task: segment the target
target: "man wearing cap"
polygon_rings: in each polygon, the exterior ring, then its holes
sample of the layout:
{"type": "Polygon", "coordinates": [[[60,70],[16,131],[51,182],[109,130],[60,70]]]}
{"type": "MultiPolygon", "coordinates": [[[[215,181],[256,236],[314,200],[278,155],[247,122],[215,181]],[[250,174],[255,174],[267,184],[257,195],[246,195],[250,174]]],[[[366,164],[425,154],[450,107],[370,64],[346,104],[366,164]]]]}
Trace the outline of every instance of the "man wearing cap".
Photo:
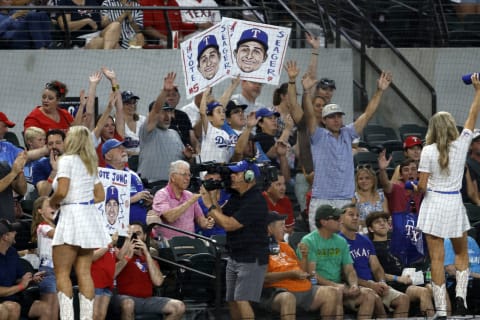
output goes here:
{"type": "Polygon", "coordinates": [[[432,301],[432,291],[427,287],[412,285],[412,279],[407,275],[402,276],[404,267],[400,259],[391,253],[389,236],[390,226],[388,222],[390,214],[383,212],[371,212],[366,219],[366,225],[368,229],[368,236],[373,243],[378,259],[384,270],[385,274],[385,279],[390,286],[402,292],[406,293],[409,297],[411,302],[419,302],[420,306],[420,310],[422,314],[431,317],[436,313],[432,301]]]}
{"type": "Polygon", "coordinates": [[[260,170],[253,162],[242,160],[236,164],[228,166],[232,173],[230,174],[232,194],[230,200],[222,207],[218,204],[215,190],[209,192],[202,186],[200,190],[204,205],[208,208],[209,216],[213,217],[218,225],[224,228],[227,233],[227,246],[230,250],[226,271],[226,300],[229,305],[231,319],[254,319],[254,313],[249,301],[257,303],[260,299],[264,277],[268,262],[268,243],[266,219],[268,212],[267,204],[256,185],[255,179],[260,176],[260,170]]]}
{"type": "Polygon", "coordinates": [[[269,210],[277,212],[282,215],[286,217],[285,226],[285,233],[292,234],[295,223],[295,219],[293,211],[293,207],[289,197],[285,195],[286,190],[285,177],[280,173],[278,173],[276,181],[272,181],[266,190],[262,192],[262,194],[266,200],[269,210]]]}
{"type": "Polygon", "coordinates": [[[350,202],[355,192],[352,143],[361,133],[378,108],[383,93],[389,86],[392,80],[391,73],[382,72],[377,82],[377,90],[364,111],[354,122],[344,126],[343,119],[344,111],[336,104],[326,104],[322,110],[322,116],[325,128],[319,127],[310,103],[305,106],[305,118],[307,122],[307,128],[311,141],[311,148],[314,166],[314,177],[312,189],[312,197],[309,208],[309,220],[310,230],[315,230],[314,213],[318,207],[324,204],[340,207],[350,202]]]}
{"type": "MultiPolygon", "coordinates": [[[[130,179],[130,208],[129,221],[139,221],[143,223],[146,223],[147,208],[152,204],[153,197],[149,191],[144,189],[143,183],[137,173],[127,167],[127,163],[128,157],[123,143],[115,139],[109,139],[102,145],[102,153],[106,162],[106,168],[121,170],[129,173],[130,179]]],[[[107,194],[107,200],[108,198],[108,192],[107,194]]]]}
{"type": "Polygon", "coordinates": [[[167,92],[174,89],[174,82],[176,74],[170,71],[164,79],[164,86],[149,114],[146,121],[140,130],[140,148],[138,172],[142,179],[148,180],[149,184],[163,187],[168,183],[169,175],[168,171],[170,163],[176,160],[185,159],[190,160],[192,156],[192,149],[184,146],[180,137],[176,131],[169,128],[171,121],[173,108],[167,104],[165,104],[167,92]]]}
{"type": "Polygon", "coordinates": [[[329,104],[331,101],[334,93],[336,89],[336,85],[334,80],[326,78],[321,78],[318,82],[316,86],[316,90],[314,95],[314,99],[316,97],[320,97],[324,99],[325,103],[325,104],[329,104]]]}
{"type": "MultiPolygon", "coordinates": [[[[384,270],[377,257],[374,245],[366,236],[358,234],[359,224],[359,214],[355,204],[351,203],[343,207],[341,219],[341,232],[338,234],[343,237],[347,241],[355,270],[357,272],[359,285],[374,290],[381,299],[384,305],[393,311],[393,317],[408,317],[409,307],[410,301],[407,295],[389,286],[386,282],[386,276],[384,270]]],[[[377,309],[377,317],[387,316],[381,308],[377,309]],[[383,314],[378,312],[383,311],[383,314]]]]}
{"type": "MultiPolygon", "coordinates": [[[[195,194],[187,190],[189,186],[191,177],[190,166],[188,162],[182,160],[178,160],[170,163],[169,176],[169,180],[168,185],[155,193],[152,207],[154,215],[148,215],[148,223],[157,222],[161,222],[194,234],[196,224],[203,229],[210,229],[214,226],[215,222],[212,218],[206,218],[203,213],[199,205],[198,200],[201,194],[195,194]]],[[[185,236],[185,234],[167,228],[159,227],[157,231],[160,231],[163,237],[168,240],[176,236],[185,236]]]]}
{"type": "Polygon", "coordinates": [[[274,237],[279,246],[279,252],[276,254],[270,254],[267,272],[265,276],[264,287],[262,294],[262,304],[268,310],[274,310],[280,313],[281,319],[295,319],[296,311],[296,307],[300,307],[306,311],[319,311],[321,319],[336,319],[336,311],[337,307],[342,301],[341,291],[331,286],[324,286],[312,285],[309,279],[311,275],[301,267],[307,265],[308,248],[304,247],[303,255],[304,261],[300,261],[297,257],[293,249],[283,240],[285,232],[285,215],[281,215],[274,211],[270,211],[267,216],[268,230],[269,236],[274,237]]]}
{"type": "Polygon", "coordinates": [[[38,272],[34,274],[25,271],[16,250],[13,246],[15,243],[15,237],[17,232],[22,226],[18,223],[11,223],[4,219],[0,219],[0,264],[1,268],[0,277],[0,319],[19,319],[22,311],[22,315],[29,318],[50,319],[54,317],[50,312],[54,312],[45,301],[35,300],[31,305],[23,305],[21,300],[20,293],[26,289],[30,283],[38,283],[42,281],[45,272],[38,272]],[[19,303],[22,303],[22,310],[19,303]]]}
{"type": "Polygon", "coordinates": [[[48,196],[52,191],[52,184],[57,172],[58,159],[64,152],[65,131],[58,129],[53,129],[48,131],[46,137],[48,150],[50,151],[49,157],[44,157],[33,163],[32,174],[32,182],[37,189],[39,196],[48,196]]]}
{"type": "MultiPolygon", "coordinates": [[[[341,210],[325,203],[319,207],[315,213],[315,221],[317,229],[312,231],[307,235],[303,237],[297,249],[297,255],[302,262],[304,255],[302,251],[308,250],[308,267],[309,272],[316,271],[317,283],[320,285],[326,285],[335,287],[342,292],[343,301],[343,305],[349,309],[357,312],[357,319],[371,319],[374,311],[376,296],[372,290],[365,288],[359,288],[357,274],[353,266],[353,261],[350,255],[348,244],[344,238],[337,234],[340,229],[340,221],[341,210]],[[346,283],[341,282],[343,278],[346,283]]],[[[343,308],[340,302],[336,311],[336,315],[341,318],[343,315],[343,308]]]]}
{"type": "Polygon", "coordinates": [[[266,32],[257,28],[251,28],[243,31],[237,43],[236,49],[234,51],[235,60],[240,70],[246,73],[250,73],[258,70],[268,57],[268,36],[266,32]]]}
{"type": "Polygon", "coordinates": [[[218,71],[221,57],[216,37],[212,34],[208,34],[201,39],[198,46],[197,59],[197,68],[200,73],[205,79],[210,80],[214,78],[218,71]]]}
{"type": "MultiPolygon", "coordinates": [[[[419,137],[415,136],[407,136],[403,143],[404,157],[406,158],[410,158],[416,161],[417,165],[420,160],[420,157],[423,146],[423,142],[419,137]]],[[[398,164],[390,180],[394,183],[401,179],[400,171],[400,167],[398,164]]]]}

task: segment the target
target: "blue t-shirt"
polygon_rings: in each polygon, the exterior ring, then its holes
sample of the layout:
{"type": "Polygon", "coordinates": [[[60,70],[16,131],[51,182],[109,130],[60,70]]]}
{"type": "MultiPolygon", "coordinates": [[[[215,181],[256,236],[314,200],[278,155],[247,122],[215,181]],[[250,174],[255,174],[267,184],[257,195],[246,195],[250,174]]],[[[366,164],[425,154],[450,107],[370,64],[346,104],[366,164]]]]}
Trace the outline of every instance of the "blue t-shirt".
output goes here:
{"type": "Polygon", "coordinates": [[[52,170],[52,166],[51,166],[49,157],[42,157],[42,158],[38,160],[33,163],[32,172],[32,183],[36,188],[36,186],[38,182],[47,180],[52,170]]]}
{"type": "MultiPolygon", "coordinates": [[[[5,255],[0,252],[0,286],[6,287],[10,287],[16,284],[17,279],[19,279],[23,276],[25,272],[17,252],[15,248],[9,247],[5,255]]],[[[17,300],[15,295],[11,295],[6,297],[0,297],[0,302],[7,301],[13,301],[17,300]]]]}
{"type": "Polygon", "coordinates": [[[364,280],[373,280],[373,278],[370,267],[369,262],[370,256],[374,255],[376,256],[375,248],[372,242],[368,238],[363,235],[357,233],[355,240],[351,240],[347,238],[342,232],[338,233],[348,242],[350,254],[353,260],[353,265],[358,277],[364,280]]]}
{"type": "Polygon", "coordinates": [[[14,161],[17,157],[19,153],[23,151],[22,149],[16,146],[10,142],[6,140],[0,140],[0,161],[6,161],[10,167],[12,167],[14,161]]]}
{"type": "MultiPolygon", "coordinates": [[[[477,243],[472,237],[468,236],[467,239],[468,243],[468,247],[469,267],[471,272],[480,273],[480,248],[477,243]]],[[[444,262],[444,266],[451,265],[455,263],[455,255],[452,244],[450,239],[445,239],[444,241],[445,257],[444,262]]]]}

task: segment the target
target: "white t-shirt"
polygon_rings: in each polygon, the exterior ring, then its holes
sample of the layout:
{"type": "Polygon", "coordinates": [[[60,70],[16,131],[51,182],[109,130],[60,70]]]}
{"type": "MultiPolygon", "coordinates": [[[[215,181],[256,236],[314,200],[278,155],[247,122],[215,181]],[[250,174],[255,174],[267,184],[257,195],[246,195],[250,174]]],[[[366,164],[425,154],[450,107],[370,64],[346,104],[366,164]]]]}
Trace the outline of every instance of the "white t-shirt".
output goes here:
{"type": "Polygon", "coordinates": [[[228,163],[231,157],[232,146],[231,145],[229,136],[227,132],[220,128],[215,128],[209,121],[208,124],[207,133],[202,135],[202,139],[201,152],[200,154],[202,162],[212,161],[216,161],[218,163],[228,163]]]}

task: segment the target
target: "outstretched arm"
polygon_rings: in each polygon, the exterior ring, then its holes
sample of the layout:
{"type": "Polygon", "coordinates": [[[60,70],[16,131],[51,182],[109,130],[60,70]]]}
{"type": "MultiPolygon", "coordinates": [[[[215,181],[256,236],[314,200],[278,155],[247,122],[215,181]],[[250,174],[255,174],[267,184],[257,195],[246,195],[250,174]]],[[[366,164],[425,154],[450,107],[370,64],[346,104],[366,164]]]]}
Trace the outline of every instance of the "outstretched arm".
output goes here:
{"type": "Polygon", "coordinates": [[[480,106],[480,86],[479,73],[474,73],[471,77],[473,86],[475,90],[475,95],[472,103],[470,109],[469,114],[466,121],[464,125],[464,128],[472,130],[474,129],[478,114],[480,106]]]}
{"type": "Polygon", "coordinates": [[[392,74],[389,72],[382,72],[377,82],[377,89],[374,95],[369,102],[363,114],[354,122],[354,126],[357,133],[360,134],[368,123],[375,113],[378,107],[382,97],[383,93],[390,85],[392,81],[392,74]]]}
{"type": "Polygon", "coordinates": [[[231,97],[233,93],[241,82],[239,74],[237,77],[233,79],[230,85],[225,91],[223,94],[218,100],[219,103],[226,108],[226,106],[231,97]]]}
{"type": "Polygon", "coordinates": [[[288,101],[287,106],[290,114],[296,125],[301,121],[303,115],[303,111],[300,107],[297,100],[296,81],[298,75],[300,70],[297,66],[296,61],[288,61],[284,67],[287,72],[289,78],[287,95],[288,101]]]}
{"type": "Polygon", "coordinates": [[[160,111],[165,103],[168,90],[174,90],[174,83],[176,76],[176,72],[169,72],[164,79],[164,85],[162,90],[158,96],[156,100],[154,105],[149,113],[146,126],[147,132],[151,132],[156,127],[157,123],[157,116],[160,111]]]}

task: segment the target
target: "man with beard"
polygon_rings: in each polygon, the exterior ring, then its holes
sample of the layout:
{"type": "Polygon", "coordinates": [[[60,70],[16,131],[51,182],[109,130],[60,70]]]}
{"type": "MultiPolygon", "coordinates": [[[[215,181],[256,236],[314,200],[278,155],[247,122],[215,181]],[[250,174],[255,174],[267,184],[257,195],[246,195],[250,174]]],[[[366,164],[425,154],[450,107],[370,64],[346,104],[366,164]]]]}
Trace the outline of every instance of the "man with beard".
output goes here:
{"type": "Polygon", "coordinates": [[[49,157],[44,157],[40,159],[33,164],[32,179],[33,183],[37,189],[39,196],[49,196],[52,191],[52,184],[57,172],[58,157],[64,153],[64,145],[65,135],[64,131],[57,129],[52,129],[47,132],[46,141],[47,139],[47,146],[50,153],[49,157]]]}

